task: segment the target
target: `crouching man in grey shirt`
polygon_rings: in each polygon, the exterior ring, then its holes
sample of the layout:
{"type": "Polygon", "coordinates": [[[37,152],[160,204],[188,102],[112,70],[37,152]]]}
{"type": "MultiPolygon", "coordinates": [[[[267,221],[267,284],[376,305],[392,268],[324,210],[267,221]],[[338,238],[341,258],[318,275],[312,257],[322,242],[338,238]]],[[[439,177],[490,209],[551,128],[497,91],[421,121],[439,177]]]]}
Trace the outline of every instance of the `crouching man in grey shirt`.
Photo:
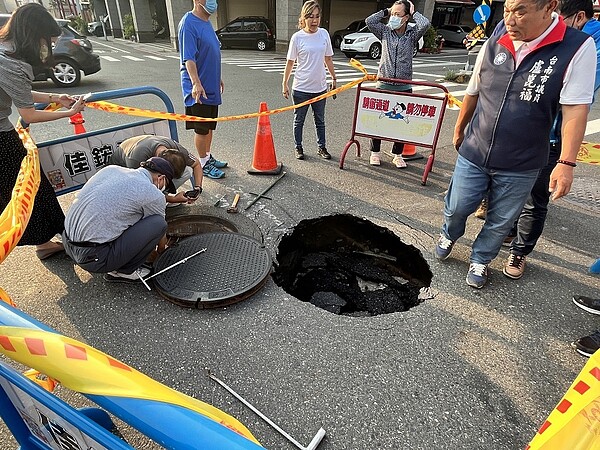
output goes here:
{"type": "Polygon", "coordinates": [[[104,273],[105,281],[124,282],[134,282],[149,274],[150,270],[142,266],[149,255],[158,246],[159,253],[163,250],[166,241],[165,196],[162,191],[166,188],[170,192],[176,192],[173,183],[174,169],[168,161],[159,157],[152,157],[141,164],[140,168],[132,169],[109,165],[97,173],[84,185],[66,216],[63,237],[65,251],[79,266],[92,273],[104,273]]]}

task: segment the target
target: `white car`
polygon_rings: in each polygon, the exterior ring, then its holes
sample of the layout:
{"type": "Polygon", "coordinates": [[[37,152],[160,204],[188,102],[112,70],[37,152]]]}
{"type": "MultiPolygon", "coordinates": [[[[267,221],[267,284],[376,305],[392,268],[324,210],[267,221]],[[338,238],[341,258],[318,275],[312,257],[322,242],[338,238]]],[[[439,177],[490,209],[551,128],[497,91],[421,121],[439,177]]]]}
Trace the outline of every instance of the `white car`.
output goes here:
{"type": "MultiPolygon", "coordinates": [[[[352,58],[358,56],[366,55],[372,59],[378,59],[381,55],[382,46],[380,41],[374,34],[369,31],[368,27],[364,27],[358,32],[346,35],[341,43],[340,48],[347,58],[352,58]]],[[[413,52],[413,56],[417,55],[418,50],[422,48],[424,43],[423,38],[420,38],[417,49],[416,46],[413,52]]]]}

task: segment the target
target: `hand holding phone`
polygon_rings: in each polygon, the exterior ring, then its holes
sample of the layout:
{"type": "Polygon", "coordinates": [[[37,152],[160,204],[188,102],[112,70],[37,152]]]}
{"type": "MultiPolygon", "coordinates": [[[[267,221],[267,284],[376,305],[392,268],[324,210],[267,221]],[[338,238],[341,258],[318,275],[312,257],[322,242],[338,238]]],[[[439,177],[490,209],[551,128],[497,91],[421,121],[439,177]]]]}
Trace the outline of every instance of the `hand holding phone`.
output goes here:
{"type": "Polygon", "coordinates": [[[195,189],[187,191],[186,191],[184,195],[188,198],[193,200],[197,199],[200,194],[202,191],[202,189],[200,188],[195,188],[195,189]]]}

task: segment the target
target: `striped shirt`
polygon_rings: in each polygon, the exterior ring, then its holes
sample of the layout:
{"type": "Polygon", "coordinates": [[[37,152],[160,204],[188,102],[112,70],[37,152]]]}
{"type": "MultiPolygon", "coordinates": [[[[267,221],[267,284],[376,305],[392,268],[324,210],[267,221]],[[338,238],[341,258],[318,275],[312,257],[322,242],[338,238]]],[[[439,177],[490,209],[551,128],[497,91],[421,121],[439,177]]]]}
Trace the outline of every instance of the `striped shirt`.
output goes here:
{"type": "Polygon", "coordinates": [[[391,30],[386,24],[382,23],[382,19],[387,15],[387,10],[385,9],[366,17],[366,23],[369,29],[382,43],[382,55],[379,65],[378,76],[384,78],[389,78],[411,80],[412,78],[413,51],[419,40],[430,26],[429,20],[416,11],[413,16],[416,25],[409,24],[404,34],[398,34],[395,30],[391,30]]]}
{"type": "Polygon", "coordinates": [[[32,90],[33,71],[31,65],[21,60],[9,57],[6,52],[12,50],[10,43],[0,43],[0,132],[13,130],[14,126],[9,120],[12,110],[13,103],[18,108],[30,108],[34,106],[32,90]]]}

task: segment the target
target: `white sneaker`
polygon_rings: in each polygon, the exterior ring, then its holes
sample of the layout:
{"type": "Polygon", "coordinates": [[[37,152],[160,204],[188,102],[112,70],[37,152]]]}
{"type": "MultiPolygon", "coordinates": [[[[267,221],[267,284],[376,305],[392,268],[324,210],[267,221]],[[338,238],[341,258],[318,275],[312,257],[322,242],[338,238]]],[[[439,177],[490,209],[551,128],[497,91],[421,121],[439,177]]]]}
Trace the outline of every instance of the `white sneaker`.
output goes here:
{"type": "Polygon", "coordinates": [[[394,165],[398,168],[406,168],[407,166],[406,162],[405,161],[402,157],[401,155],[395,155],[392,161],[394,165]]]}
{"type": "Polygon", "coordinates": [[[369,161],[370,165],[379,166],[380,166],[380,157],[378,152],[371,152],[369,161]]]}
{"type": "Polygon", "coordinates": [[[141,267],[131,274],[127,274],[116,271],[112,271],[105,274],[103,278],[107,281],[112,282],[133,282],[140,281],[140,278],[144,278],[150,274],[151,270],[145,267],[141,267]]]}

